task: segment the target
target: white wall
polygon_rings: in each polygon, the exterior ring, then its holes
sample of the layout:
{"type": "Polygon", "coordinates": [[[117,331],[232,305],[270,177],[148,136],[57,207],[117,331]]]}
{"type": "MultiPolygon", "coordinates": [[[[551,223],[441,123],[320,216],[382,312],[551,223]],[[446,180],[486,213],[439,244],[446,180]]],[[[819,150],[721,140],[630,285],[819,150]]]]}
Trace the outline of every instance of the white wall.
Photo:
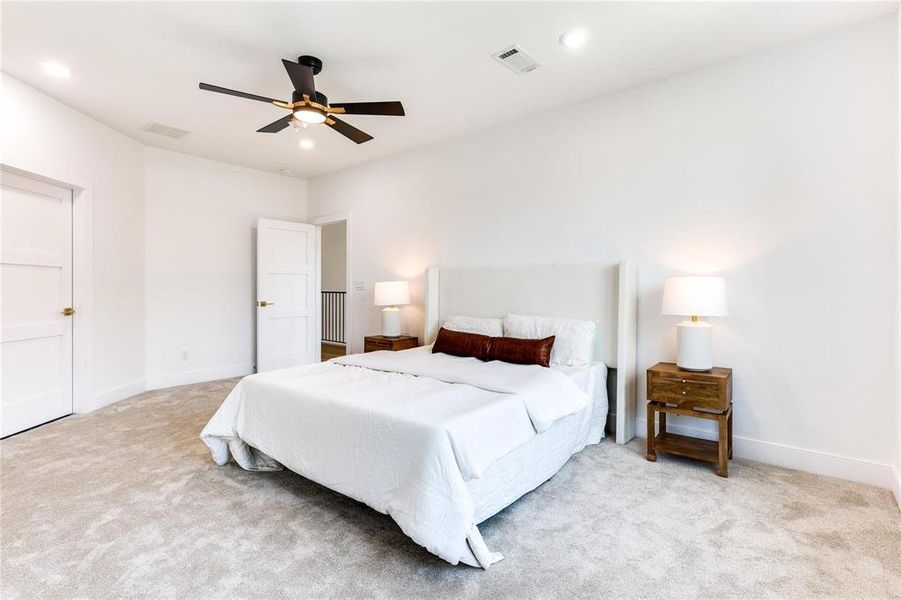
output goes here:
{"type": "Polygon", "coordinates": [[[307,210],[307,185],[306,181],[148,147],[146,153],[146,375],[149,388],[165,387],[251,373],[255,360],[255,227],[258,217],[304,222],[307,210]],[[182,351],[188,351],[188,360],[183,360],[182,351]]]}
{"type": "Polygon", "coordinates": [[[346,291],[347,284],[346,267],[346,221],[324,224],[321,230],[321,290],[326,291],[346,291]]]}
{"type": "Polygon", "coordinates": [[[0,163],[83,188],[75,203],[90,201],[93,206],[93,266],[93,311],[89,314],[86,307],[76,315],[76,329],[83,323],[91,323],[88,332],[92,368],[87,378],[85,403],[80,409],[89,409],[122,399],[143,390],[144,366],[144,195],[143,146],[8,75],[0,74],[0,139],[4,140],[0,163]]]}
{"type": "MultiPolygon", "coordinates": [[[[353,350],[360,350],[363,335],[379,331],[378,311],[372,305],[372,281],[399,277],[420,280],[426,266],[602,261],[629,257],[638,260],[640,281],[639,364],[643,367],[675,358],[675,318],[659,315],[663,279],[675,273],[720,274],[728,279],[732,317],[715,320],[717,363],[734,367],[736,453],[890,487],[892,465],[897,459],[897,339],[898,253],[897,245],[898,185],[896,25],[894,16],[760,53],[574,107],[311,180],[310,216],[353,212],[354,280],[366,280],[367,292],[353,294],[353,350]]],[[[421,335],[421,298],[408,312],[410,330],[421,335]]]]}

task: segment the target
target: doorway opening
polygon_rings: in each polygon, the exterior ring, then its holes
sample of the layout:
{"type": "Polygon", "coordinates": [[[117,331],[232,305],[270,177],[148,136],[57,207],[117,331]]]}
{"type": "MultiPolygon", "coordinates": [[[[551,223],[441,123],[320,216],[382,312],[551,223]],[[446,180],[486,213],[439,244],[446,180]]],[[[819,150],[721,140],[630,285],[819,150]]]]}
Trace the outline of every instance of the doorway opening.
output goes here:
{"type": "Polygon", "coordinates": [[[321,291],[320,305],[321,331],[321,361],[349,354],[349,323],[348,282],[349,278],[348,243],[348,224],[346,218],[336,218],[336,220],[320,221],[321,228],[320,261],[321,291]]]}

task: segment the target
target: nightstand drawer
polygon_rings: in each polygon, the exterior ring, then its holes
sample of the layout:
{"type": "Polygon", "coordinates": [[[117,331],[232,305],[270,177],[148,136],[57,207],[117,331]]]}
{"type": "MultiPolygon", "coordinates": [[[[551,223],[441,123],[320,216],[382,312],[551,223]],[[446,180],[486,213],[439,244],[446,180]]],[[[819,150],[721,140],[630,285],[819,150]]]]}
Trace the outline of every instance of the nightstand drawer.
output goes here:
{"type": "Polygon", "coordinates": [[[392,341],[388,340],[384,340],[378,339],[376,340],[368,339],[364,341],[367,346],[374,349],[378,349],[391,350],[393,346],[392,341]]]}
{"type": "Polygon", "coordinates": [[[701,408],[715,410],[724,410],[724,404],[715,394],[711,397],[703,397],[683,388],[663,389],[657,387],[653,393],[647,397],[649,400],[694,408],[701,408]]]}
{"type": "Polygon", "coordinates": [[[647,389],[647,396],[648,400],[692,408],[700,408],[721,411],[726,411],[731,401],[731,377],[715,378],[699,376],[692,373],[683,376],[673,373],[656,373],[652,371],[648,374],[647,389]]]}
{"type": "Polygon", "coordinates": [[[656,395],[687,396],[702,399],[717,400],[720,396],[720,386],[715,383],[695,382],[684,379],[652,378],[652,387],[651,394],[656,395]]]}
{"type": "Polygon", "coordinates": [[[382,351],[384,350],[391,351],[395,351],[415,348],[418,344],[418,338],[413,336],[383,337],[385,336],[366,336],[364,339],[364,352],[382,351]]]}

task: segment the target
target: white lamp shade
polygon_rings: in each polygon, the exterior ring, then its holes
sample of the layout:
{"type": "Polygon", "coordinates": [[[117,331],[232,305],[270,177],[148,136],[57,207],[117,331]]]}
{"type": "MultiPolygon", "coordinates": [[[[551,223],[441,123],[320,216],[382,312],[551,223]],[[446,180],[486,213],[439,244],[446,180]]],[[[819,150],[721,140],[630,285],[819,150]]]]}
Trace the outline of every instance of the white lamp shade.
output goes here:
{"type": "Polygon", "coordinates": [[[719,277],[694,276],[670,277],[665,281],[661,314],[667,315],[715,317],[728,315],[726,288],[724,279],[719,277]]]}
{"type": "Polygon", "coordinates": [[[404,281],[387,281],[383,282],[376,282],[374,290],[374,305],[379,306],[396,306],[409,304],[410,300],[408,282],[404,281]]]}

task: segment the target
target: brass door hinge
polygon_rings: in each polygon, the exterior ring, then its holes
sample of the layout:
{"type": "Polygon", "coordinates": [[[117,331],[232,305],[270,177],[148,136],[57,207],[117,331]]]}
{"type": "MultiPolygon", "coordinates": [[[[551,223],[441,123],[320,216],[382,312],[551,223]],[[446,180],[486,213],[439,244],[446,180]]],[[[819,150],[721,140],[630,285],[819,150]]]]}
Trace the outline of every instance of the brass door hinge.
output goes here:
{"type": "Polygon", "coordinates": [[[61,314],[64,316],[73,316],[75,313],[75,309],[71,307],[66,307],[62,309],[61,314]]]}

